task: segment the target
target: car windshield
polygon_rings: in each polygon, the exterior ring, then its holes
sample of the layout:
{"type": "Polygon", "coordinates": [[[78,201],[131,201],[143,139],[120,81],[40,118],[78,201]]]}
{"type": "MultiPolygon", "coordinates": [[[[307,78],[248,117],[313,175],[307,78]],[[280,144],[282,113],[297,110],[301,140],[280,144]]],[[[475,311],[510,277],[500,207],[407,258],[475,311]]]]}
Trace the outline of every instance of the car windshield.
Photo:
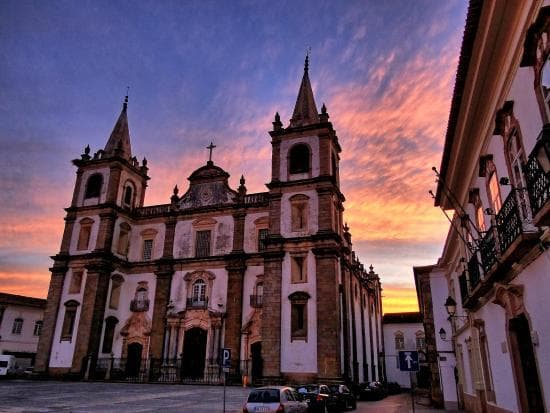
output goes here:
{"type": "Polygon", "coordinates": [[[330,385],[329,387],[332,392],[339,393],[340,391],[339,385],[330,385]]]}
{"type": "Polygon", "coordinates": [[[298,388],[298,392],[301,393],[311,393],[318,394],[319,392],[319,387],[314,385],[308,385],[304,386],[301,386],[298,388]]]}
{"type": "Polygon", "coordinates": [[[263,389],[259,390],[255,390],[250,393],[248,398],[248,402],[253,403],[278,403],[280,400],[279,391],[276,389],[263,389]]]}

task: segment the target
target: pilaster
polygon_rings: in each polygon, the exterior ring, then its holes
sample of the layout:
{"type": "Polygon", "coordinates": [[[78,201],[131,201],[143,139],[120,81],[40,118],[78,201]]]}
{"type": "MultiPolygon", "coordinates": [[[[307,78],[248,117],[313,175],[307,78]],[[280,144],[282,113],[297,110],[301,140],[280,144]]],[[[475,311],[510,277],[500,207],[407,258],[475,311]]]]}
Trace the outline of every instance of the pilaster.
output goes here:
{"type": "Polygon", "coordinates": [[[224,346],[231,349],[236,356],[232,358],[233,367],[238,367],[238,362],[240,351],[240,345],[242,322],[242,311],[243,283],[246,266],[244,260],[240,259],[235,259],[230,261],[226,267],[228,274],[228,281],[226,305],[226,314],[225,331],[224,346]]]}
{"type": "Polygon", "coordinates": [[[166,223],[165,237],[163,247],[163,254],[162,258],[169,259],[173,258],[174,239],[177,220],[175,217],[169,217],[166,223]]]}
{"type": "Polygon", "coordinates": [[[51,270],[51,276],[48,293],[45,311],[44,312],[42,333],[39,338],[35,366],[35,372],[47,372],[48,369],[54,333],[59,311],[60,302],[62,294],[65,277],[67,270],[65,263],[55,263],[51,270]]]}
{"type": "Polygon", "coordinates": [[[70,210],[65,218],[65,226],[61,243],[60,254],[68,255],[70,251],[70,247],[71,239],[73,235],[74,226],[76,219],[76,212],[70,210]]]}
{"type": "Polygon", "coordinates": [[[243,211],[239,211],[233,214],[234,222],[233,247],[233,253],[240,253],[244,251],[244,241],[245,221],[246,213],[243,211]]]}
{"type": "Polygon", "coordinates": [[[116,204],[118,191],[120,183],[120,180],[122,169],[120,165],[114,165],[110,167],[110,173],[108,186],[107,191],[106,203],[116,204]]]}
{"type": "Polygon", "coordinates": [[[150,338],[150,356],[153,358],[161,358],[163,354],[163,347],[165,328],[167,307],[169,303],[171,283],[174,272],[172,265],[167,262],[160,265],[156,272],[155,270],[156,279],[156,283],[153,314],[151,335],[150,338]]]}
{"type": "Polygon", "coordinates": [[[76,336],[76,340],[71,372],[82,372],[85,365],[87,356],[92,354],[92,372],[99,351],[99,347],[102,329],[111,269],[110,263],[103,261],[90,264],[86,266],[87,272],[82,304],[80,310],[80,315],[78,327],[74,329],[73,336],[76,336]]]}
{"type": "Polygon", "coordinates": [[[100,214],[100,221],[95,250],[98,251],[110,252],[112,248],[113,235],[114,231],[114,226],[117,215],[113,212],[106,212],[100,214]]]}

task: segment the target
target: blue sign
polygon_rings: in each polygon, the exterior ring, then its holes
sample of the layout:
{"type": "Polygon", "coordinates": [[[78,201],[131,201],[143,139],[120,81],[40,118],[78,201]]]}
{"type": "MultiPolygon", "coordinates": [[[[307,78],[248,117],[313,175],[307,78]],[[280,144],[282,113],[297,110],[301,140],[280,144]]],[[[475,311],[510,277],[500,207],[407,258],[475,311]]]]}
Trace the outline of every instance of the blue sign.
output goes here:
{"type": "Polygon", "coordinates": [[[222,348],[221,351],[221,367],[226,368],[232,367],[231,366],[231,349],[226,348],[222,348]]]}
{"type": "Polygon", "coordinates": [[[398,356],[399,360],[399,369],[402,371],[419,371],[419,360],[417,351],[400,351],[398,356]]]}

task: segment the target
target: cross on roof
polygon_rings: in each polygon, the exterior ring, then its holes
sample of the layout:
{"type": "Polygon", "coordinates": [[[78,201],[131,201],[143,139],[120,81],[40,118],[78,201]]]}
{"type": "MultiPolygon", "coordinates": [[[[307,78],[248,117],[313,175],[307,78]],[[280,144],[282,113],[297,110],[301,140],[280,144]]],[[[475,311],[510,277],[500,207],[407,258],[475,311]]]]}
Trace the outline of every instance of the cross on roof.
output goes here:
{"type": "Polygon", "coordinates": [[[212,162],[212,152],[215,147],[216,149],[216,145],[215,145],[211,142],[209,146],[205,147],[208,149],[209,149],[209,162],[212,162]]]}

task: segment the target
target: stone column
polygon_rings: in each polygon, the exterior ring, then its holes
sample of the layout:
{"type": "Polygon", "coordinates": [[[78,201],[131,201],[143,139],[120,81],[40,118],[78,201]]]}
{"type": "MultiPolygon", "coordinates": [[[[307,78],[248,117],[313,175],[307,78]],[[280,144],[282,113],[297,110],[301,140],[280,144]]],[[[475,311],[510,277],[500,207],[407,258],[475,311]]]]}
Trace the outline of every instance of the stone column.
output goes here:
{"type": "Polygon", "coordinates": [[[281,323],[281,289],[282,263],[285,252],[269,252],[264,255],[264,270],[263,293],[262,318],[261,327],[262,345],[263,373],[264,378],[270,378],[277,379],[280,377],[281,323]]]}
{"type": "Polygon", "coordinates": [[[76,173],[76,175],[77,175],[71,204],[72,208],[77,206],[78,198],[80,193],[80,189],[82,185],[82,180],[83,170],[79,168],[76,173]]]}
{"type": "Polygon", "coordinates": [[[332,200],[333,192],[332,188],[327,187],[325,188],[317,188],[318,198],[318,233],[329,232],[334,232],[333,217],[333,210],[334,206],[332,200]]]}
{"type": "Polygon", "coordinates": [[[242,315],[243,283],[246,266],[244,260],[237,258],[230,261],[226,267],[228,274],[228,280],[226,306],[226,317],[225,328],[224,347],[232,349],[232,367],[237,369],[240,356],[240,342],[242,323],[242,315]]]}
{"type": "Polygon", "coordinates": [[[316,269],[317,287],[316,291],[317,301],[316,305],[317,315],[317,341],[318,375],[320,379],[332,379],[341,378],[341,362],[340,364],[341,351],[340,336],[341,332],[338,314],[340,314],[340,309],[338,285],[338,275],[337,271],[338,261],[338,252],[337,248],[317,248],[312,250],[316,257],[316,269]],[[330,313],[330,317],[323,316],[330,313]]]}
{"type": "Polygon", "coordinates": [[[60,249],[60,254],[64,255],[68,255],[70,250],[70,245],[73,234],[74,226],[76,219],[76,211],[70,211],[65,218],[65,226],[60,249]]]}
{"type": "Polygon", "coordinates": [[[158,268],[155,272],[156,278],[156,286],[155,291],[153,315],[151,336],[150,339],[150,357],[159,359],[162,357],[163,343],[166,320],[167,307],[169,303],[172,278],[174,273],[171,262],[161,262],[158,268]]]}
{"type": "Polygon", "coordinates": [[[108,182],[107,194],[105,202],[112,204],[116,204],[117,198],[120,182],[121,173],[122,169],[119,165],[115,165],[110,167],[110,174],[108,182]]]}
{"type": "Polygon", "coordinates": [[[93,354],[92,364],[91,368],[94,369],[98,354],[103,322],[111,269],[110,263],[103,261],[99,261],[86,266],[87,272],[83,300],[80,307],[80,312],[78,328],[73,329],[73,337],[76,336],[76,340],[71,372],[82,372],[83,361],[89,354],[93,354]]]}
{"type": "Polygon", "coordinates": [[[246,214],[243,209],[233,214],[234,222],[233,247],[233,253],[242,253],[244,250],[244,242],[245,220],[246,214]]]}
{"type": "Polygon", "coordinates": [[[35,372],[46,373],[48,370],[52,345],[60,304],[67,267],[64,262],[56,262],[50,270],[52,274],[49,287],[45,311],[44,311],[42,332],[39,338],[35,364],[35,372]]]}

